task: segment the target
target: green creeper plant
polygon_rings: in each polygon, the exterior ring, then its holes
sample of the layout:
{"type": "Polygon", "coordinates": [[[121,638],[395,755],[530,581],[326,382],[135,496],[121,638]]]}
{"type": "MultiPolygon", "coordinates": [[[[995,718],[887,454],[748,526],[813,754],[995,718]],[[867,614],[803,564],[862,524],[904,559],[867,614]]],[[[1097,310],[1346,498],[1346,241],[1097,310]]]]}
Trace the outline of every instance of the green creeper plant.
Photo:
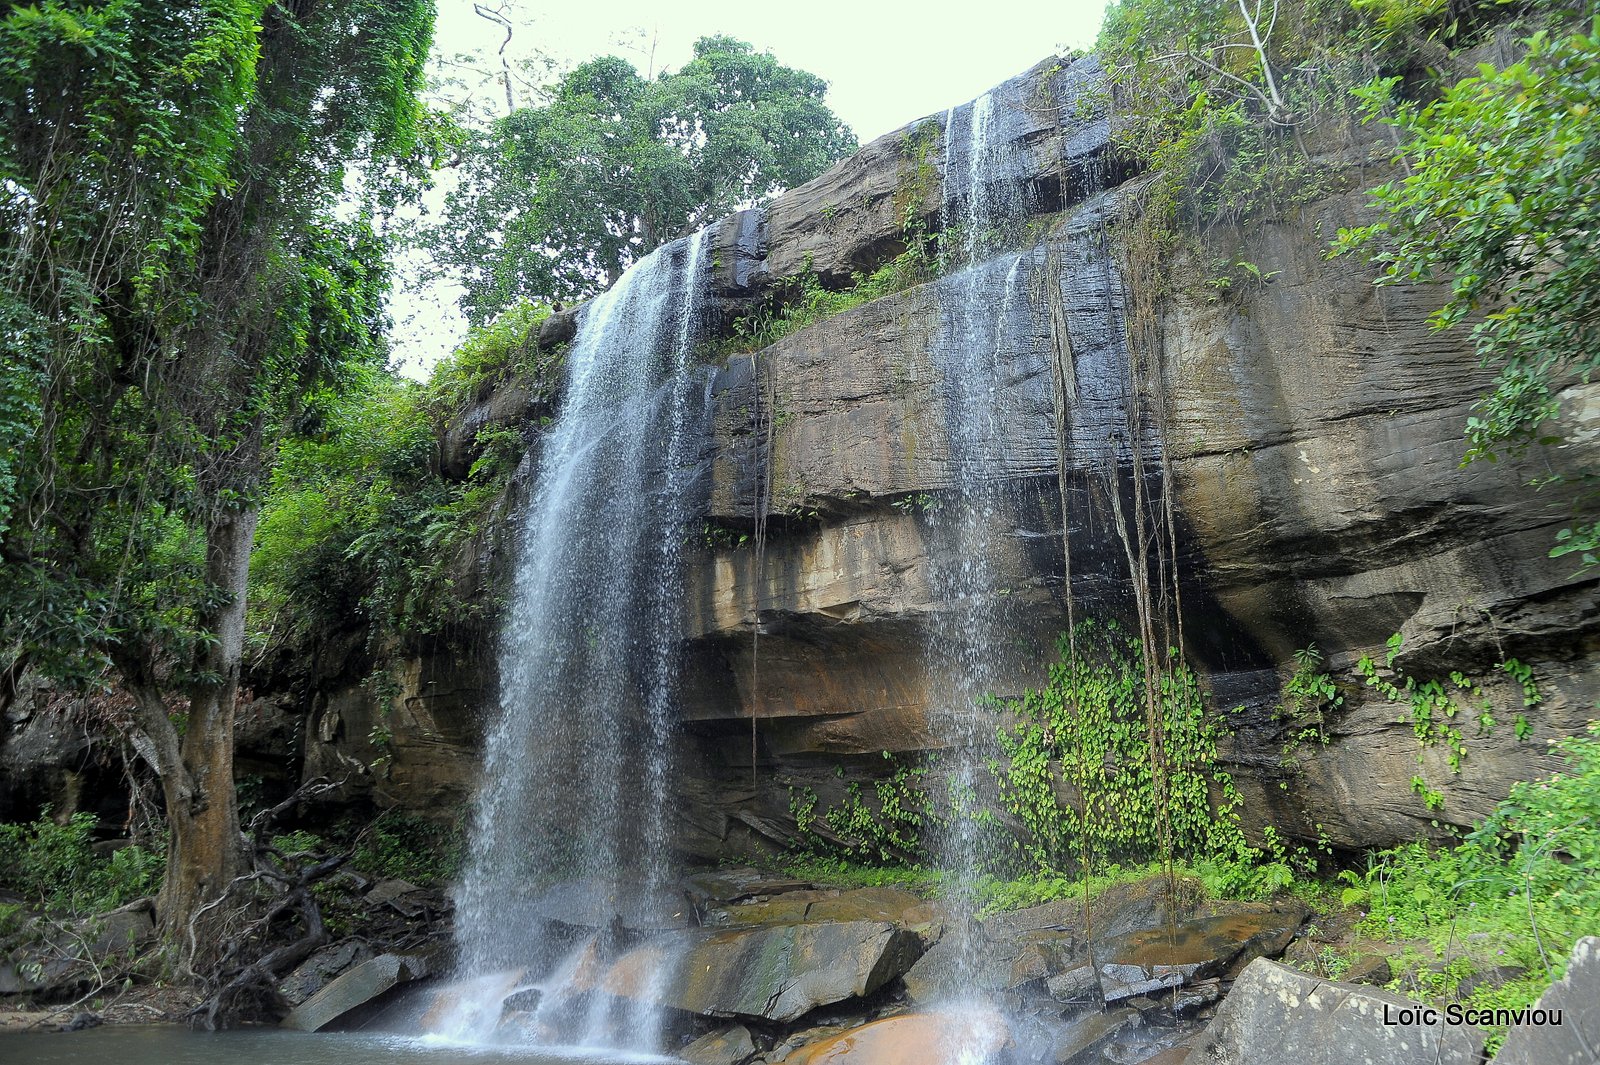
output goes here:
{"type": "Polygon", "coordinates": [[[1174,856],[1198,857],[1236,852],[1245,846],[1236,818],[1237,797],[1228,774],[1215,764],[1221,724],[1207,712],[1197,677],[1184,665],[1161,672],[1158,697],[1165,753],[1165,789],[1158,792],[1145,706],[1143,646],[1115,623],[1090,620],[1079,623],[1071,641],[1064,635],[1059,644],[1060,658],[1050,666],[1048,685],[996,705],[1016,721],[999,727],[998,738],[1006,758],[993,765],[1004,806],[1027,830],[1019,846],[1040,869],[1066,869],[1079,862],[1080,842],[1087,838],[1092,852],[1109,860],[1158,857],[1162,842],[1162,818],[1168,819],[1174,856]],[[1166,808],[1157,808],[1160,794],[1166,797],[1166,808]]]}

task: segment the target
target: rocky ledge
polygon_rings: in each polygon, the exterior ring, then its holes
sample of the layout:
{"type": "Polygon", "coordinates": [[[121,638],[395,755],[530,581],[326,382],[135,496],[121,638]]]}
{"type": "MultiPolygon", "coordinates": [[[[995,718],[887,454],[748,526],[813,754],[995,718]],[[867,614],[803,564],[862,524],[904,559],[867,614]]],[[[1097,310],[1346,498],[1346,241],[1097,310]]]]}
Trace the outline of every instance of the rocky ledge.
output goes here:
{"type": "MultiPolygon", "coordinates": [[[[351,940],[325,948],[284,981],[283,992],[297,1003],[284,1025],[307,1030],[383,1026],[386,1017],[442,1016],[464,998],[515,1035],[560,1040],[563,1014],[629,1023],[642,1003],[662,1012],[677,1057],[692,1065],[920,1065],[970,1051],[997,1065],[1265,1065],[1291,1060],[1306,1065],[1481,1065],[1486,1037],[1473,1015],[1384,990],[1390,966],[1351,966],[1343,983],[1317,974],[1317,960],[1340,916],[1312,914],[1302,903],[1205,902],[1181,879],[1175,905],[1166,878],[1116,883],[1096,896],[1087,910],[1076,898],[995,914],[959,927],[942,904],[895,886],[844,889],[742,868],[690,876],[676,894],[693,907],[672,927],[621,928],[616,919],[562,932],[581,945],[552,1009],[523,970],[455,983],[437,950],[378,954],[351,940]]],[[[1600,1031],[1600,938],[1580,940],[1563,979],[1511,1027],[1496,1061],[1505,1065],[1589,1065],[1600,1031]]]]}

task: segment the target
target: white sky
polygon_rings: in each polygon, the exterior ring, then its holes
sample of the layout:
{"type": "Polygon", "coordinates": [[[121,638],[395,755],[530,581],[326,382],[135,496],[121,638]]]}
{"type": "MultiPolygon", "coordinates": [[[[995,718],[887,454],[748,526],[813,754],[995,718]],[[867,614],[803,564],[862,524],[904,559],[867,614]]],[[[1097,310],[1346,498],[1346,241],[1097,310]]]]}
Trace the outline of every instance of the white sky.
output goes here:
{"type": "MultiPolygon", "coordinates": [[[[993,0],[957,7],[910,0],[702,0],[696,3],[638,0],[551,3],[546,0],[488,0],[487,6],[500,6],[517,25],[509,53],[521,58],[537,49],[566,68],[598,55],[621,54],[643,72],[676,69],[690,59],[695,38],[725,33],[773,53],[781,63],[815,73],[829,82],[828,103],[864,143],[916,119],[967,100],[1052,54],[1091,47],[1103,15],[1104,0],[993,0]]],[[[392,301],[394,363],[405,373],[419,377],[458,342],[465,327],[452,306],[456,293],[438,285],[423,291],[400,291],[392,301]]],[[[446,55],[485,49],[491,62],[504,32],[474,14],[472,0],[439,0],[435,52],[446,55]]],[[[497,83],[486,88],[486,99],[504,101],[497,83]]]]}

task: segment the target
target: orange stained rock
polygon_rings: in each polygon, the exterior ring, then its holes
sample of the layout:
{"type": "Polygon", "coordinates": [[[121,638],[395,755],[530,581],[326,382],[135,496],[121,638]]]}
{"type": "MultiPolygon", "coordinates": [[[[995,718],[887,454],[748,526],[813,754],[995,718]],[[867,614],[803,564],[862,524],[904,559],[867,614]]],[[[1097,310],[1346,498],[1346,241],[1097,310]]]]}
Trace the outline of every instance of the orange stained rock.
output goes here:
{"type": "Polygon", "coordinates": [[[879,1020],[803,1048],[786,1060],[793,1065],[938,1065],[960,1059],[981,1060],[1009,1042],[1008,1026],[998,1013],[987,1010],[960,1010],[947,1013],[911,1013],[879,1020]]]}

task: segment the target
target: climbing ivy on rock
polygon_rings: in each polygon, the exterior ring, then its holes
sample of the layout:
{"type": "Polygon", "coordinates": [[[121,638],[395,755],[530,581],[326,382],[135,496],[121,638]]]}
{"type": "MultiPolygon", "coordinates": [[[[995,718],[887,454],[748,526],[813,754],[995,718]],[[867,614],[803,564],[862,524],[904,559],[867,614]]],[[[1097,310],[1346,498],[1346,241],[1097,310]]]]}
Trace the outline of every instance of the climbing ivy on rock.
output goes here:
{"type": "MultiPolygon", "coordinates": [[[[811,787],[790,788],[790,812],[809,851],[818,857],[839,858],[857,862],[918,865],[927,857],[922,832],[939,819],[923,785],[929,766],[906,761],[886,751],[882,753],[891,770],[866,787],[859,781],[848,781],[843,798],[819,810],[820,798],[811,787]]],[[[843,767],[836,767],[836,776],[844,777],[843,767]]]]}
{"type": "MultiPolygon", "coordinates": [[[[1363,655],[1356,665],[1356,673],[1389,702],[1402,705],[1406,711],[1399,722],[1410,724],[1420,747],[1417,755],[1418,773],[1411,779],[1412,790],[1430,810],[1441,810],[1444,802],[1442,793],[1431,786],[1423,772],[1424,756],[1429,749],[1444,745],[1451,775],[1459,775],[1469,750],[1461,728],[1469,714],[1474,718],[1478,736],[1488,736],[1498,724],[1494,708],[1480,682],[1455,669],[1445,681],[1437,678],[1422,679],[1408,674],[1394,665],[1403,647],[1403,636],[1398,632],[1388,639],[1382,667],[1370,656],[1363,655]]],[[[1522,704],[1514,719],[1515,738],[1524,742],[1532,732],[1524,712],[1543,701],[1531,669],[1513,657],[1500,662],[1495,668],[1515,680],[1521,689],[1522,704]]]]}
{"type": "Polygon", "coordinates": [[[1162,758],[1154,754],[1146,715],[1144,650],[1139,640],[1114,623],[1089,620],[1080,623],[1071,642],[1063,635],[1046,686],[995,704],[1012,718],[997,729],[1005,758],[992,764],[1004,806],[1027,830],[1018,847],[1042,869],[1077,867],[1087,852],[1102,860],[1161,857],[1165,829],[1176,855],[1195,857],[1237,852],[1244,845],[1235,814],[1238,798],[1228,774],[1217,766],[1217,743],[1223,727],[1207,709],[1196,675],[1183,664],[1161,673],[1158,697],[1163,732],[1162,758]],[[1166,805],[1158,804],[1157,774],[1164,774],[1166,805]]]}

